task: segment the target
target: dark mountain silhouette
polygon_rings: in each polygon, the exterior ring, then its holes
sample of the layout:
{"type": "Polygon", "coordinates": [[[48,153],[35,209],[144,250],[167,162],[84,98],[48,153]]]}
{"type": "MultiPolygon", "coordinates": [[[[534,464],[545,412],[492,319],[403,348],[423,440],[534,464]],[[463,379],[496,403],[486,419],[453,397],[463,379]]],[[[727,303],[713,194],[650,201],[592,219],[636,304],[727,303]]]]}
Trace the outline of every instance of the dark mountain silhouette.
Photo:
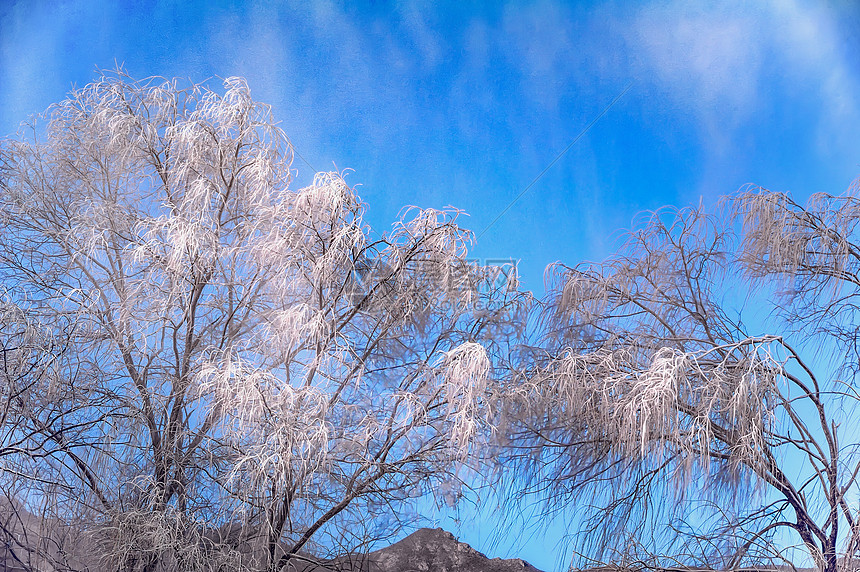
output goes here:
{"type": "Polygon", "coordinates": [[[368,572],[541,572],[536,568],[521,559],[511,559],[489,558],[465,543],[459,541],[449,532],[439,529],[424,528],[417,531],[398,542],[368,555],[368,572]]]}
{"type": "Polygon", "coordinates": [[[522,559],[511,559],[489,558],[465,543],[459,541],[450,533],[440,528],[434,529],[424,528],[389,546],[367,554],[340,558],[321,565],[309,565],[292,561],[286,570],[292,572],[542,572],[522,559]]]}

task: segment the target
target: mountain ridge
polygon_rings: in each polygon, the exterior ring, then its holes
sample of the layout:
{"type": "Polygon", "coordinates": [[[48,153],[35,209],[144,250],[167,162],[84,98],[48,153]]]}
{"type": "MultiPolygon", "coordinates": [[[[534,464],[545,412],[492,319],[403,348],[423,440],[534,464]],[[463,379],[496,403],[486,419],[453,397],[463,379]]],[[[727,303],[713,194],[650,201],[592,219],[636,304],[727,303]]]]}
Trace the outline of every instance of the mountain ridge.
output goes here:
{"type": "Polygon", "coordinates": [[[473,548],[468,544],[460,541],[451,533],[440,528],[421,528],[403,539],[387,547],[367,554],[370,566],[367,572],[542,572],[521,558],[508,559],[490,558],[473,548]]]}

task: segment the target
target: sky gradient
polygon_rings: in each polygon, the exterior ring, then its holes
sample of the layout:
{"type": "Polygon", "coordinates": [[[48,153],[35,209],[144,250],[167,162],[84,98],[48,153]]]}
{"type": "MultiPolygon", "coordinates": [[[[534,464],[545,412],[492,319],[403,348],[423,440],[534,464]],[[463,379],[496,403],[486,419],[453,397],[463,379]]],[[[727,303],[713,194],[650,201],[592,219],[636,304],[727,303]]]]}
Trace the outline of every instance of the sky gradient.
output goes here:
{"type": "MultiPolygon", "coordinates": [[[[542,294],[544,268],[555,260],[571,265],[608,256],[637,213],[665,205],[711,204],[749,183],[791,193],[802,201],[813,192],[843,193],[860,173],[860,11],[849,2],[688,3],[564,2],[484,3],[453,2],[342,4],[319,2],[271,3],[189,2],[0,2],[0,136],[15,133],[18,123],[95,78],[95,68],[110,69],[121,63],[133,77],[181,77],[196,81],[237,75],[245,77],[256,100],[268,103],[302,158],[295,161],[299,183],[310,182],[314,170],[354,169],[348,179],[368,204],[368,221],[379,231],[389,228],[403,206],[459,207],[471,215],[464,224],[480,235],[472,254],[484,260],[517,259],[524,286],[542,294]],[[520,199],[515,198],[629,85],[629,89],[520,199]]],[[[504,539],[493,549],[473,526],[460,537],[494,556],[519,555],[547,571],[559,567],[553,539],[514,549],[517,538],[504,539]]]]}

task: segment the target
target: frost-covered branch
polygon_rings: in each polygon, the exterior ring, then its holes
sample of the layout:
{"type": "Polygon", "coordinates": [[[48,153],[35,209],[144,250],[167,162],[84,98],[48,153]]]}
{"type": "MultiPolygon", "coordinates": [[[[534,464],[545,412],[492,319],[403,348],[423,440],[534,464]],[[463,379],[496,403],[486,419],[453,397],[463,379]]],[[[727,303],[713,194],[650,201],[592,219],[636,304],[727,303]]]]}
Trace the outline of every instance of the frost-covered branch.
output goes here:
{"type": "MultiPolygon", "coordinates": [[[[457,209],[406,209],[388,232],[376,236],[364,220],[365,205],[341,173],[319,173],[306,188],[292,189],[291,148],[267,106],[254,101],[244,80],[228,77],[221,91],[157,77],[138,82],[119,70],[77,90],[0,147],[0,278],[13,304],[26,303],[27,321],[70,324],[62,343],[72,350],[55,367],[54,379],[72,381],[91,402],[82,401],[89,424],[78,428],[72,441],[58,439],[40,474],[79,496],[81,504],[55,505],[58,519],[84,519],[109,566],[162,570],[221,550],[237,567],[272,568],[291,547],[322,555],[358,530],[388,534],[368,520],[456,478],[458,465],[478,462],[499,394],[491,387],[510,350],[510,341],[524,328],[528,297],[499,280],[499,271],[466,260],[472,234],[460,227],[457,209]],[[199,522],[215,529],[239,527],[241,532],[207,546],[199,522]]],[[[60,410],[53,422],[69,431],[70,417],[60,410]]]]}
{"type": "Polygon", "coordinates": [[[833,571],[856,555],[857,510],[847,500],[858,493],[856,445],[839,443],[840,427],[856,410],[855,328],[856,198],[816,196],[805,209],[786,196],[762,191],[735,196],[716,216],[696,209],[658,211],[649,216],[616,255],[603,264],[556,268],[553,287],[542,313],[543,340],[526,358],[513,383],[516,397],[507,412],[508,463],[519,468],[525,488],[543,496],[551,509],[584,499],[596,510],[583,517],[585,525],[578,537],[584,556],[674,565],[736,566],[765,560],[786,562],[786,540],[793,538],[822,570],[833,571]],[[813,344],[792,341],[794,332],[811,330],[836,351],[832,377],[821,376],[813,344]],[[742,318],[749,315],[759,328],[775,327],[776,334],[753,332],[742,318]],[[751,279],[749,292],[742,291],[744,277],[751,279]],[[792,293],[777,295],[787,282],[792,293]]]}

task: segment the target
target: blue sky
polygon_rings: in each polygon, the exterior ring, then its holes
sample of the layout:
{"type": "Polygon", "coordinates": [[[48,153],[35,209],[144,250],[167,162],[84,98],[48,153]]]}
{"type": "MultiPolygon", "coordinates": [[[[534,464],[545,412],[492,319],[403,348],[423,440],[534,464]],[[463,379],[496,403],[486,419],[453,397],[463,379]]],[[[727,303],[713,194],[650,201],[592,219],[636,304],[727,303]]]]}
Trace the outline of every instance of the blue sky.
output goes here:
{"type": "MultiPolygon", "coordinates": [[[[638,212],[666,205],[710,204],[750,182],[804,198],[814,192],[843,193],[860,171],[860,10],[848,2],[577,2],[468,3],[458,2],[339,4],[320,2],[273,3],[185,2],[0,2],[0,135],[12,134],[21,120],[63,98],[72,85],[82,86],[95,77],[95,67],[112,68],[119,61],[136,78],[155,75],[203,80],[210,77],[245,76],[256,99],[270,104],[299,152],[315,170],[354,168],[350,179],[369,206],[369,221],[379,230],[387,229],[404,205],[460,207],[471,215],[467,224],[480,236],[473,253],[483,259],[516,259],[525,285],[541,294],[543,269],[554,260],[569,264],[605,258],[638,212]],[[630,85],[630,89],[546,174],[491,227],[487,227],[610,101],[630,85]]],[[[555,568],[551,539],[545,548],[534,543],[516,552],[546,570],[555,568]]],[[[313,169],[298,160],[299,181],[309,182],[313,169]]],[[[491,552],[505,557],[516,540],[503,541],[491,552]]],[[[462,538],[481,546],[482,538],[474,529],[462,538]]]]}

